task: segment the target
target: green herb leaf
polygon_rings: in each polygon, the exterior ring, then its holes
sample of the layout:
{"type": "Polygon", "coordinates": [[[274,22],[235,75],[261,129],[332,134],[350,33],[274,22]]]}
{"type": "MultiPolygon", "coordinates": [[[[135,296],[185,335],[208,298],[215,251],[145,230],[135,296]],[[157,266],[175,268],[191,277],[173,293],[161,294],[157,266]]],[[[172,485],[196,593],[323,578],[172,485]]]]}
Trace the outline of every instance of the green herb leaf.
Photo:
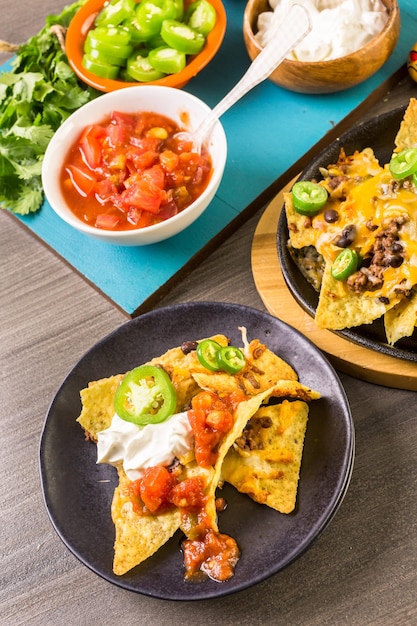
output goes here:
{"type": "Polygon", "coordinates": [[[58,40],[51,27],[56,25],[66,28],[77,10],[84,4],[85,0],[79,0],[64,9],[59,16],[50,15],[46,18],[44,27],[41,31],[19,47],[17,54],[12,61],[12,70],[0,73],[0,207],[25,216],[40,209],[44,199],[41,182],[42,161],[47,146],[54,133],[65,120],[79,107],[98,96],[99,92],[83,84],[76,76],[71,68],[58,40]]]}

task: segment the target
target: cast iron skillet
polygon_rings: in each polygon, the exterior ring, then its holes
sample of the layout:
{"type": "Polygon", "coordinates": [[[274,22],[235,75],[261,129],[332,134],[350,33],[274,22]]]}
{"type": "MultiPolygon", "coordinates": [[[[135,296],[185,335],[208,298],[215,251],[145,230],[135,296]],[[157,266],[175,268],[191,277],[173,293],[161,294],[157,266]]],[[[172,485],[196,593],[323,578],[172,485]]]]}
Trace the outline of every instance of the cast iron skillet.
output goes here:
{"type": "MultiPolygon", "coordinates": [[[[356,150],[361,150],[367,147],[371,147],[382,165],[387,163],[390,159],[394,146],[394,141],[402,120],[406,106],[404,105],[391,111],[380,115],[354,127],[342,135],[318,154],[302,172],[299,179],[321,179],[319,168],[336,162],[342,146],[347,154],[351,154],[356,150]]],[[[363,347],[391,356],[410,361],[417,361],[417,333],[416,329],[411,337],[402,339],[393,346],[387,344],[382,318],[370,324],[341,331],[332,331],[344,338],[363,347]]],[[[277,234],[277,247],[283,276],[287,286],[296,301],[310,316],[314,317],[318,301],[318,294],[302,275],[289,253],[287,243],[289,236],[285,212],[283,209],[280,217],[277,234]]]]}

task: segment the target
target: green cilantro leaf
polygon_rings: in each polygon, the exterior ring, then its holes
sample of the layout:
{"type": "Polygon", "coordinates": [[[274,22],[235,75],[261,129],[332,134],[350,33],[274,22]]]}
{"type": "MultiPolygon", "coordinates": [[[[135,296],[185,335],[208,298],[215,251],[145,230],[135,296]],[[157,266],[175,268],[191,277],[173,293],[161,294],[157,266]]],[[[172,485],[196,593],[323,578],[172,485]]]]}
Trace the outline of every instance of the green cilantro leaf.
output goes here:
{"type": "Polygon", "coordinates": [[[42,160],[48,144],[54,133],[59,127],[74,111],[87,102],[98,96],[99,92],[81,83],[72,70],[56,36],[51,30],[52,26],[58,25],[66,28],[77,10],[86,0],[79,0],[65,8],[58,16],[51,15],[46,18],[45,25],[41,31],[19,47],[18,51],[11,64],[13,70],[0,73],[0,207],[25,216],[40,209],[44,199],[41,181],[42,160]]]}

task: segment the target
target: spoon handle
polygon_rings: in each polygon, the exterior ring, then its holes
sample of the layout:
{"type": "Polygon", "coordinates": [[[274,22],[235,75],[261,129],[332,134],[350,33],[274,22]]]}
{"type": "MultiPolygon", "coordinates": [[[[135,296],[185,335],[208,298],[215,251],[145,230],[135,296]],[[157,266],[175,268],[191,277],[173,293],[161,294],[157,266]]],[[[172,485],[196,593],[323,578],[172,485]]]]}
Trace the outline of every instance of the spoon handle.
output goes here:
{"type": "Polygon", "coordinates": [[[202,140],[214,122],[226,111],[254,87],[265,80],[287,55],[310,31],[312,27],[309,13],[305,7],[294,3],[280,25],[276,25],[276,31],[271,40],[254,60],[240,80],[224,98],[215,106],[197,131],[202,140]]]}

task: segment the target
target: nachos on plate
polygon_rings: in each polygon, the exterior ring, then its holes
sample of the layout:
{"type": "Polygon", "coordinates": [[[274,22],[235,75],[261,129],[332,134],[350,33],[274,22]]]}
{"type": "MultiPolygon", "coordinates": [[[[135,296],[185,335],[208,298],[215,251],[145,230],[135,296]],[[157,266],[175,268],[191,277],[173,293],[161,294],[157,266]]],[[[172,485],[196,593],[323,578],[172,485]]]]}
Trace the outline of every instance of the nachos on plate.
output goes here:
{"type": "Polygon", "coordinates": [[[220,582],[232,577],[239,557],[239,549],[235,539],[219,531],[218,513],[225,504],[217,491],[226,481],[256,501],[284,513],[294,511],[310,401],[320,398],[320,393],[302,384],[293,368],[256,339],[249,342],[242,327],[243,348],[231,346],[226,336],[218,335],[197,341],[189,341],[126,373],[92,382],[81,391],[82,411],[77,420],[85,432],[86,438],[97,444],[97,462],[111,464],[117,469],[118,483],[113,496],[111,514],[115,529],[113,572],[120,576],[124,574],[150,557],[180,529],[185,536],[182,543],[186,580],[197,580],[207,577],[220,582]]]}
{"type": "Polygon", "coordinates": [[[396,137],[391,160],[386,164],[379,164],[371,147],[346,155],[342,146],[337,163],[321,168],[322,181],[296,181],[290,193],[285,194],[285,208],[289,233],[288,247],[291,255],[304,276],[320,294],[314,322],[321,328],[340,330],[371,323],[379,318],[383,318],[388,343],[394,345],[400,338],[411,336],[417,323],[417,100],[411,99],[396,137]]]}

